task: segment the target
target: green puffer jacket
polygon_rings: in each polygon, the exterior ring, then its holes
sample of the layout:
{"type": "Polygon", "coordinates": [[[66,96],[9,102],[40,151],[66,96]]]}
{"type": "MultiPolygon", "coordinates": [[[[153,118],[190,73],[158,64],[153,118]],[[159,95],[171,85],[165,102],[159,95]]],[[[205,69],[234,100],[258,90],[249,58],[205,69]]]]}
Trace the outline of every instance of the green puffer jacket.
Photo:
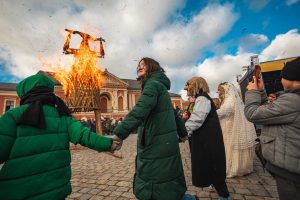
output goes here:
{"type": "MultiPolygon", "coordinates": [[[[69,147],[69,141],[75,144],[80,144],[99,151],[105,151],[111,149],[112,140],[94,133],[69,116],[60,117],[55,107],[44,105],[43,108],[46,124],[46,129],[40,129],[29,126],[17,126],[16,124],[24,110],[29,106],[23,105],[8,111],[0,118],[0,164],[5,162],[0,172],[0,199],[7,200],[25,199],[38,200],[54,200],[63,199],[71,193],[71,186],[70,182],[71,176],[71,165],[70,167],[71,157],[69,147]]],[[[17,93],[21,99],[30,89],[39,86],[45,86],[54,89],[54,84],[52,80],[42,74],[37,74],[26,79],[18,84],[17,89],[17,93]]]]}
{"type": "Polygon", "coordinates": [[[133,185],[134,193],[139,200],[148,200],[152,199],[159,200],[180,200],[186,191],[186,187],[179,146],[174,113],[168,91],[170,88],[170,81],[163,72],[155,72],[143,81],[142,90],[142,95],[134,108],[114,131],[114,134],[124,140],[130,133],[138,128],[137,158],[136,159],[136,172],[133,185]]]}

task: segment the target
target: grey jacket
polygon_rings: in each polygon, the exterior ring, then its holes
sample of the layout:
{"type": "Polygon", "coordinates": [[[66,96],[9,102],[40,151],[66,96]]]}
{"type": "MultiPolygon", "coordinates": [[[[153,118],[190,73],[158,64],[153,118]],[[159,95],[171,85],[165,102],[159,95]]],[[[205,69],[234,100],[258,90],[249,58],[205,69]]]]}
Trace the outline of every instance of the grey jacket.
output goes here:
{"type": "Polygon", "coordinates": [[[270,104],[262,105],[262,96],[264,96],[262,91],[254,90],[247,91],[245,95],[245,115],[248,120],[256,124],[264,125],[261,136],[262,153],[266,160],[272,164],[293,173],[300,174],[300,88],[294,88],[279,96],[277,100],[270,104]]]}

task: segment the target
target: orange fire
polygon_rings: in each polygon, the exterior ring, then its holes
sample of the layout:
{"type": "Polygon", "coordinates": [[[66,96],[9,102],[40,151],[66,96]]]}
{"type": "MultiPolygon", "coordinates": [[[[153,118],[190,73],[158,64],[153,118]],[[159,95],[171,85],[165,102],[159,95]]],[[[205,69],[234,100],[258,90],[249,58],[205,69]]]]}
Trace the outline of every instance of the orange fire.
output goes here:
{"type": "Polygon", "coordinates": [[[56,74],[55,72],[54,78],[58,80],[62,85],[66,98],[70,98],[70,97],[75,95],[76,97],[90,95],[92,94],[86,94],[99,90],[103,85],[104,81],[104,77],[102,71],[98,67],[99,58],[96,51],[91,51],[89,47],[87,39],[83,37],[79,49],[73,50],[75,49],[70,49],[68,45],[70,41],[70,33],[65,43],[64,50],[70,52],[66,54],[74,54],[74,58],[75,58],[74,62],[71,67],[70,71],[68,72],[61,68],[55,68],[56,74]]]}

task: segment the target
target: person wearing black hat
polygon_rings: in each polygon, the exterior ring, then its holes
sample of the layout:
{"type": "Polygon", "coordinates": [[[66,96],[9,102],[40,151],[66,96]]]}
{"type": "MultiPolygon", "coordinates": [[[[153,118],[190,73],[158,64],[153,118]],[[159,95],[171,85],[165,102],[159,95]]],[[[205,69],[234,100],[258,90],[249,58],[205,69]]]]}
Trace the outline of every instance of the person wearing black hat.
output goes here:
{"type": "Polygon", "coordinates": [[[263,155],[267,162],[265,168],[272,174],[276,181],[280,200],[300,199],[300,57],[299,57],[285,64],[281,74],[281,82],[285,91],[271,104],[267,104],[261,107],[262,98],[265,94],[262,81],[253,77],[254,81],[249,83],[247,87],[248,90],[245,95],[245,114],[248,120],[256,124],[264,125],[262,132],[260,137],[263,155]]]}

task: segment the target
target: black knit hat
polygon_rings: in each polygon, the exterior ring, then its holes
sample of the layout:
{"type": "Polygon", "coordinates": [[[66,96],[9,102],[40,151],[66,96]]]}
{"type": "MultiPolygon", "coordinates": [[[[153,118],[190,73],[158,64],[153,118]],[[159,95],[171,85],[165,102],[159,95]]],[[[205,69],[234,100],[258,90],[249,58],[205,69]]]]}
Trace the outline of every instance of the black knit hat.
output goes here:
{"type": "Polygon", "coordinates": [[[287,62],[282,70],[281,75],[281,77],[287,80],[294,81],[300,81],[300,57],[297,58],[289,62],[287,62]]]}

